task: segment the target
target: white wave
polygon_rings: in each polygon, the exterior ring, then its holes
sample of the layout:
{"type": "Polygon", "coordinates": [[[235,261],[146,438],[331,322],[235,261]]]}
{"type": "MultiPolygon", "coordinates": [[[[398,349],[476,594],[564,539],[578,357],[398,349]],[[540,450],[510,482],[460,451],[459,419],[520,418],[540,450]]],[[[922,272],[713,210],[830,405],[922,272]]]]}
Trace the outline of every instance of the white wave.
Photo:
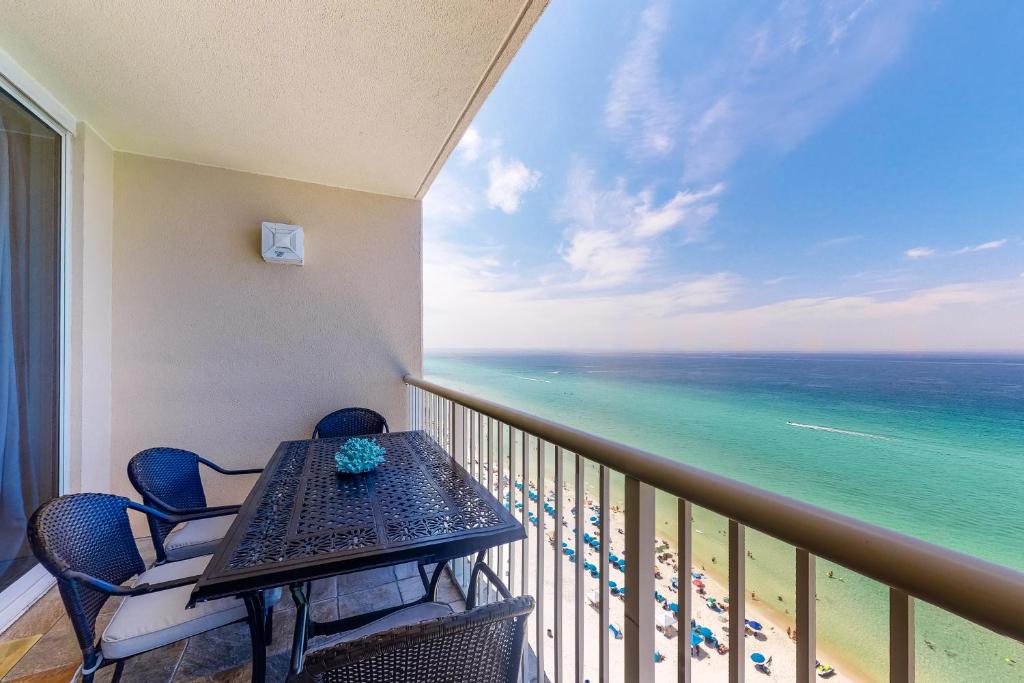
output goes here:
{"type": "Polygon", "coordinates": [[[786,425],[807,429],[863,437],[868,438],[888,440],[888,437],[868,433],[846,430],[825,426],[799,423],[787,421],[786,425]]]}

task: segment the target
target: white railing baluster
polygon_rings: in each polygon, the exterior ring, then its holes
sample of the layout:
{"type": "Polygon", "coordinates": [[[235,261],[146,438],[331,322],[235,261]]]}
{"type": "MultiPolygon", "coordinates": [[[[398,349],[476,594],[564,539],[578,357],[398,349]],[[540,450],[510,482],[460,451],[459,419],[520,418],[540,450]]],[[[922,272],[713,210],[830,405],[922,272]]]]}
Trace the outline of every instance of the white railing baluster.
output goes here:
{"type": "Polygon", "coordinates": [[[545,488],[545,482],[546,470],[544,458],[544,440],[537,438],[537,475],[538,501],[536,506],[538,519],[537,526],[538,531],[537,540],[537,584],[538,588],[536,596],[537,632],[537,649],[536,653],[537,663],[537,677],[538,683],[544,681],[545,672],[544,661],[545,637],[544,626],[544,616],[546,603],[545,568],[546,541],[545,528],[545,513],[543,506],[546,501],[545,488]]]}
{"type": "Polygon", "coordinates": [[[556,445],[554,450],[555,458],[555,487],[554,506],[555,510],[554,519],[555,532],[554,555],[554,588],[553,592],[554,602],[554,663],[555,683],[562,683],[563,667],[563,651],[562,644],[564,615],[562,546],[563,537],[562,513],[564,505],[564,455],[562,449],[556,445]]]}
{"type": "Polygon", "coordinates": [[[745,676],[745,565],[745,527],[734,520],[729,520],[728,542],[729,546],[729,654],[729,683],[742,683],[745,676]]]}
{"type": "Polygon", "coordinates": [[[599,680],[603,683],[608,683],[610,679],[610,665],[609,660],[610,638],[609,629],[610,625],[609,604],[610,599],[609,586],[610,508],[610,471],[602,465],[600,469],[599,512],[600,554],[599,561],[600,582],[599,597],[600,627],[599,642],[600,647],[599,658],[599,680]]]}
{"type": "Polygon", "coordinates": [[[796,665],[797,683],[810,683],[816,680],[816,591],[815,556],[804,549],[797,548],[795,552],[796,556],[796,637],[797,641],[796,665]]]}
{"type": "Polygon", "coordinates": [[[576,683],[584,683],[585,679],[584,664],[585,644],[585,614],[584,610],[585,602],[585,579],[584,575],[585,547],[583,542],[584,528],[584,520],[588,519],[585,503],[585,473],[583,457],[577,453],[575,457],[575,526],[576,536],[574,549],[575,553],[575,614],[574,618],[575,628],[575,674],[576,683]]]}
{"type": "MultiPolygon", "coordinates": [[[[523,476],[523,507],[521,515],[521,521],[524,527],[528,532],[529,528],[528,512],[529,510],[530,472],[528,452],[528,437],[526,432],[520,431],[520,452],[523,476]]],[[[529,590],[529,539],[527,534],[527,538],[522,541],[521,548],[521,595],[527,595],[529,590]]],[[[525,651],[529,648],[524,648],[521,670],[521,680],[525,683],[526,679],[527,656],[525,651]]]]}
{"type": "Polygon", "coordinates": [[[625,531],[626,583],[624,632],[625,642],[625,679],[631,681],[654,681],[654,598],[655,582],[653,570],[653,562],[655,543],[655,497],[654,488],[628,475],[625,480],[625,531]]]}
{"type": "MultiPolygon", "coordinates": [[[[497,488],[497,498],[502,506],[506,506],[505,493],[504,474],[505,470],[504,465],[505,452],[504,447],[504,440],[505,424],[499,421],[497,431],[497,457],[498,465],[497,488]]],[[[498,547],[497,552],[498,567],[496,571],[503,582],[510,581],[506,568],[504,560],[504,545],[498,547]]],[[[508,507],[511,507],[512,495],[510,491],[509,496],[508,507]]]]}
{"type": "Polygon", "coordinates": [[[915,631],[913,598],[899,589],[890,587],[889,596],[889,614],[890,634],[889,677],[890,683],[911,683],[915,678],[915,654],[914,645],[915,631]]]}
{"type": "Polygon", "coordinates": [[[691,623],[693,611],[693,596],[691,588],[692,568],[692,504],[684,499],[677,499],[678,555],[677,559],[678,571],[677,579],[678,583],[677,603],[679,607],[677,618],[678,683],[691,683],[692,678],[691,641],[691,623]]]}

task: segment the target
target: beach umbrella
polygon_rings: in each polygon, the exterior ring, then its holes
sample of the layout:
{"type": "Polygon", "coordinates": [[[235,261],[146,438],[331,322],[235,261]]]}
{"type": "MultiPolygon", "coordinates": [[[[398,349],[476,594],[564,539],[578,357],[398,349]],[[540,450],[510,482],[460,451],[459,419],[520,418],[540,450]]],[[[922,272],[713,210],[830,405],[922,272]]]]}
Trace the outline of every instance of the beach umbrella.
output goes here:
{"type": "Polygon", "coordinates": [[[596,516],[591,516],[590,519],[590,521],[595,523],[598,522],[598,517],[596,516]]]}
{"type": "Polygon", "coordinates": [[[695,632],[691,631],[691,646],[698,646],[703,641],[702,637],[695,632]]]}
{"type": "Polygon", "coordinates": [[[657,627],[666,628],[670,626],[674,625],[675,621],[671,615],[663,612],[659,612],[655,614],[655,624],[657,627]]]}
{"type": "Polygon", "coordinates": [[[746,623],[752,630],[757,631],[762,630],[762,626],[759,622],[753,621],[746,621],[746,623]]]}
{"type": "Polygon", "coordinates": [[[706,627],[700,627],[696,630],[699,634],[707,638],[713,638],[714,635],[710,628],[706,627]]]}
{"type": "Polygon", "coordinates": [[[595,569],[591,570],[591,574],[592,578],[598,579],[600,577],[600,573],[595,569]]]}
{"type": "Polygon", "coordinates": [[[614,581],[609,581],[608,584],[610,588],[615,588],[617,585],[618,584],[614,581]]]}
{"type": "Polygon", "coordinates": [[[619,560],[618,559],[617,555],[613,554],[609,554],[609,561],[613,563],[617,562],[619,560]]]}
{"type": "Polygon", "coordinates": [[[680,606],[676,603],[672,603],[669,605],[669,609],[673,612],[678,612],[680,606]]]}
{"type": "Polygon", "coordinates": [[[692,582],[693,585],[699,588],[703,588],[704,587],[704,583],[700,580],[695,578],[692,582]]]}
{"type": "Polygon", "coordinates": [[[752,661],[758,664],[764,663],[767,660],[763,654],[754,652],[750,657],[752,661]]]}

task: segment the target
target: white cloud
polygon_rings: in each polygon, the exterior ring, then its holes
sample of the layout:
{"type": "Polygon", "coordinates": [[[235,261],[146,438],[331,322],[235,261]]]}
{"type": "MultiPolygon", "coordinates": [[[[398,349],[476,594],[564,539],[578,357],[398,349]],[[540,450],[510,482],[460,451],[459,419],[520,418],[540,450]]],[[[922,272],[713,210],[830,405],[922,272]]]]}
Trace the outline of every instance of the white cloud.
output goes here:
{"type": "Polygon", "coordinates": [[[570,225],[567,234],[568,245],[563,249],[562,256],[573,270],[582,274],[581,286],[589,288],[613,287],[629,283],[649,265],[655,254],[649,242],[671,230],[680,231],[683,242],[692,242],[701,238],[705,227],[719,208],[715,198],[725,190],[721,183],[704,189],[680,191],[663,203],[655,203],[651,189],[630,193],[621,177],[611,189],[596,188],[594,170],[578,162],[570,172],[567,191],[558,216],[570,225]]]}
{"type": "Polygon", "coordinates": [[[913,17],[924,2],[874,3],[852,0],[818,3],[813,0],[791,0],[761,10],[764,5],[750,5],[745,15],[731,25],[735,27],[718,41],[720,47],[709,59],[688,64],[689,77],[673,84],[659,68],[664,37],[669,26],[668,6],[661,0],[656,0],[645,9],[635,34],[613,75],[605,110],[605,125],[634,151],[662,155],[672,150],[681,150],[686,183],[706,183],[718,180],[743,154],[756,147],[785,152],[802,141],[859,94],[897,58],[909,34],[913,17]]]}
{"type": "Polygon", "coordinates": [[[474,216],[478,209],[476,194],[467,186],[454,178],[451,174],[442,173],[433,184],[423,200],[423,221],[425,231],[440,231],[448,227],[465,223],[474,216]]]}
{"type": "Polygon", "coordinates": [[[1007,239],[999,239],[971,246],[966,246],[953,252],[955,254],[960,254],[999,249],[1006,245],[1008,241],[1007,239]]]}
{"type": "Polygon", "coordinates": [[[771,286],[777,285],[782,283],[788,281],[796,279],[796,276],[778,276],[778,277],[767,279],[763,281],[763,284],[771,286]]]}
{"type": "Polygon", "coordinates": [[[718,202],[707,201],[723,192],[725,187],[723,183],[718,183],[708,188],[698,191],[681,191],[660,207],[652,206],[650,192],[640,193],[640,204],[636,207],[637,216],[634,233],[638,237],[650,237],[658,235],[677,226],[683,226],[687,233],[687,242],[697,239],[700,230],[718,213],[718,202]]]}
{"type": "Polygon", "coordinates": [[[907,258],[915,260],[930,257],[936,255],[936,250],[929,247],[916,247],[906,250],[904,254],[907,258]]]}
{"type": "Polygon", "coordinates": [[[426,318],[425,338],[428,347],[555,349],[629,349],[711,351],[776,350],[821,351],[1024,351],[1024,278],[951,284],[886,296],[880,294],[790,299],[755,307],[714,310],[731,302],[739,280],[728,274],[715,274],[667,288],[632,294],[587,294],[583,296],[547,296],[536,288],[481,292],[471,289],[460,294],[457,306],[426,318]]]}
{"type": "Polygon", "coordinates": [[[668,23],[668,4],[663,0],[656,0],[641,13],[639,29],[628,47],[624,58],[615,71],[605,110],[605,123],[611,130],[629,141],[632,150],[647,154],[661,155],[671,151],[674,145],[674,130],[677,123],[676,106],[659,74],[657,63],[660,44],[668,23]]]}
{"type": "Polygon", "coordinates": [[[862,235],[844,235],[819,242],[813,245],[807,252],[814,253],[824,250],[832,249],[859,241],[864,238],[862,235]]]}
{"type": "Polygon", "coordinates": [[[496,156],[488,163],[488,172],[489,182],[486,192],[488,203],[491,208],[498,208],[507,214],[512,214],[518,211],[522,195],[538,187],[541,176],[540,172],[529,168],[519,160],[511,159],[506,163],[500,156],[496,156]]]}
{"type": "Polygon", "coordinates": [[[470,126],[465,132],[455,150],[460,160],[467,164],[476,161],[480,156],[484,143],[483,138],[475,127],[470,126]]]}
{"type": "Polygon", "coordinates": [[[651,250],[643,246],[631,246],[624,238],[622,234],[608,230],[581,230],[573,234],[563,256],[573,270],[582,272],[584,276],[581,285],[588,288],[613,287],[626,284],[645,268],[651,257],[651,250]]]}

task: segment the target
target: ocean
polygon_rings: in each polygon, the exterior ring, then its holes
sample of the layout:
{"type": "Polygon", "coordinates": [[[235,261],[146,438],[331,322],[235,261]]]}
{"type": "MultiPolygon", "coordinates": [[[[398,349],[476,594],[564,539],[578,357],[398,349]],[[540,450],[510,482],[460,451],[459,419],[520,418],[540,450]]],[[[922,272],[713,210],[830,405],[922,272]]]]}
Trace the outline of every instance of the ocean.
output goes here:
{"type": "MultiPolygon", "coordinates": [[[[1024,357],[988,356],[747,354],[460,353],[427,353],[424,372],[428,379],[772,491],[1024,571],[1024,357]]],[[[818,639],[866,677],[887,679],[887,591],[882,585],[820,560],[818,564],[818,639]]],[[[1024,681],[1024,646],[923,604],[917,603],[917,674],[922,681],[1024,681]]],[[[748,531],[748,587],[782,614],[793,614],[793,549],[761,534],[748,531]]],[[[695,513],[694,563],[725,565],[725,519],[699,509],[695,513]]],[[[673,536],[674,502],[665,495],[658,500],[659,531],[673,536]]]]}

